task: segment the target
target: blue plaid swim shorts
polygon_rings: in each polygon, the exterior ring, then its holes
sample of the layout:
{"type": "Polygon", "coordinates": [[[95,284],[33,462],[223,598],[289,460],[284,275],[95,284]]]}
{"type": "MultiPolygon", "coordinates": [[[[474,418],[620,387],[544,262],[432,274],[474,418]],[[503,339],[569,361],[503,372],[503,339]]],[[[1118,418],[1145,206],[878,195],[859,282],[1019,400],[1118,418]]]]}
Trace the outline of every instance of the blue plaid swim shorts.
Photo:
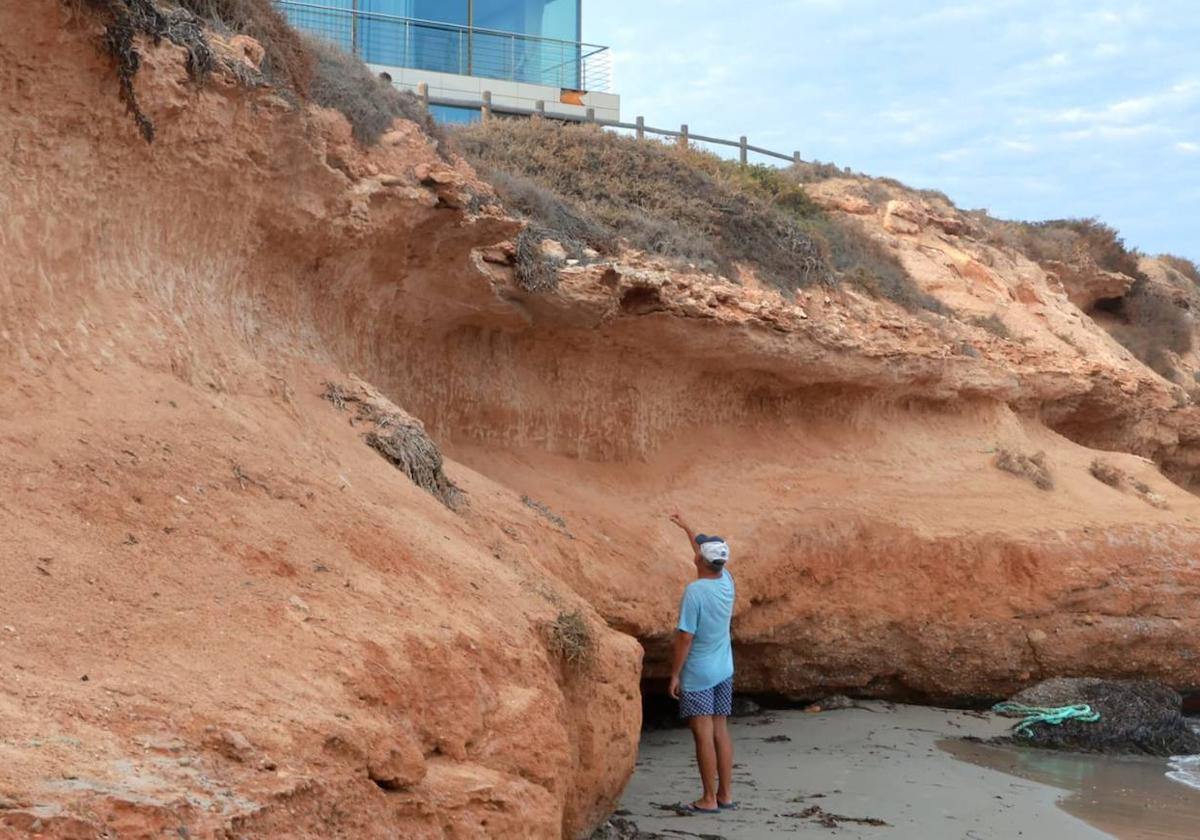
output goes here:
{"type": "Polygon", "coordinates": [[[679,717],[683,719],[698,716],[729,716],[732,711],[733,683],[731,677],[713,687],[699,691],[689,692],[681,692],[679,704],[679,717]]]}

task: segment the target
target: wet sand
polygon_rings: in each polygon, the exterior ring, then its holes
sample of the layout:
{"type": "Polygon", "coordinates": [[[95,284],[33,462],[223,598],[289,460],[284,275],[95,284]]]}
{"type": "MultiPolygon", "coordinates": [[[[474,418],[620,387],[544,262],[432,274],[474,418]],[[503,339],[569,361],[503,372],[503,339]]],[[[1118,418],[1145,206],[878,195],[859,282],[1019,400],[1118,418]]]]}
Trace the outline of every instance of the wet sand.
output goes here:
{"type": "Polygon", "coordinates": [[[999,717],[921,707],[863,703],[872,710],[852,709],[811,714],[796,711],[772,712],[731,721],[735,742],[735,796],[741,808],[715,816],[679,816],[663,807],[698,797],[690,733],[685,729],[657,730],[644,735],[637,770],[620,804],[642,831],[672,838],[743,840],[783,837],[887,838],[891,840],[1094,840],[1107,837],[1193,840],[1200,835],[1200,792],[1165,779],[1166,762],[1133,761],[990,747],[946,740],[969,735],[989,737],[1006,731],[1011,722],[999,717]],[[820,823],[822,814],[886,820],[886,827],[839,821],[834,829],[820,823]],[[821,812],[801,816],[816,806],[821,812]]]}
{"type": "Polygon", "coordinates": [[[959,742],[944,742],[941,746],[951,755],[979,766],[996,769],[1033,781],[1058,787],[1071,792],[1058,803],[1062,809],[1122,840],[1169,840],[1200,837],[1200,791],[1170,780],[1166,776],[1166,760],[1135,757],[1107,757],[1065,754],[1051,751],[1002,748],[959,742]]]}

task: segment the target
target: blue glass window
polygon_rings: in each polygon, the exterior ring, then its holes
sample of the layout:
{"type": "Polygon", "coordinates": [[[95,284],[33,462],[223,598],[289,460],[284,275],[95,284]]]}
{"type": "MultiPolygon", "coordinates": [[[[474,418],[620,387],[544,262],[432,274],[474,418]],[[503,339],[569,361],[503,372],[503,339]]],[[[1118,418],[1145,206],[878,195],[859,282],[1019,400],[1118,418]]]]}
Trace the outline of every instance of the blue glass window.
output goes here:
{"type": "Polygon", "coordinates": [[[373,64],[412,67],[450,73],[467,73],[469,46],[465,32],[460,28],[468,25],[468,0],[359,0],[358,9],[365,14],[358,21],[358,48],[364,60],[373,64]],[[450,24],[444,27],[418,24],[414,21],[450,24]]]}
{"type": "Polygon", "coordinates": [[[327,39],[358,55],[371,64],[487,77],[571,89],[580,87],[580,0],[377,0],[320,0],[326,8],[282,4],[289,21],[297,27],[327,39]]]}
{"type": "Polygon", "coordinates": [[[480,111],[474,108],[467,108],[430,104],[429,110],[434,119],[439,123],[446,124],[468,124],[479,122],[481,118],[480,111]]]}
{"type": "Polygon", "coordinates": [[[472,74],[564,88],[579,88],[579,51],[577,45],[580,27],[580,0],[475,0],[473,25],[477,31],[472,34],[472,74]],[[533,37],[524,39],[498,33],[512,33],[533,37]]]}
{"type": "Polygon", "coordinates": [[[311,8],[284,6],[283,9],[288,22],[294,27],[334,43],[346,51],[352,51],[354,43],[350,11],[352,7],[352,0],[324,0],[321,7],[311,8]]]}
{"type": "Polygon", "coordinates": [[[569,41],[579,40],[579,0],[475,0],[473,27],[569,41]]]}
{"type": "Polygon", "coordinates": [[[357,6],[360,11],[392,16],[464,26],[468,25],[468,0],[358,0],[357,6]]]}

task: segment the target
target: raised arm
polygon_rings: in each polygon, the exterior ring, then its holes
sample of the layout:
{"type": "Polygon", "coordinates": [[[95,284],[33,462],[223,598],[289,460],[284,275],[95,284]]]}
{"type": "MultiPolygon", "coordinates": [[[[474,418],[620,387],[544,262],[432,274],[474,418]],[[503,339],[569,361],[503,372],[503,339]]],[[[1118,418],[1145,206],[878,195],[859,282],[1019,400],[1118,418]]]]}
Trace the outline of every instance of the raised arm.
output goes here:
{"type": "Polygon", "coordinates": [[[699,555],[699,549],[695,541],[695,533],[685,522],[682,518],[681,514],[677,513],[673,513],[669,518],[671,522],[684,531],[687,536],[689,544],[694,554],[699,555]]]}

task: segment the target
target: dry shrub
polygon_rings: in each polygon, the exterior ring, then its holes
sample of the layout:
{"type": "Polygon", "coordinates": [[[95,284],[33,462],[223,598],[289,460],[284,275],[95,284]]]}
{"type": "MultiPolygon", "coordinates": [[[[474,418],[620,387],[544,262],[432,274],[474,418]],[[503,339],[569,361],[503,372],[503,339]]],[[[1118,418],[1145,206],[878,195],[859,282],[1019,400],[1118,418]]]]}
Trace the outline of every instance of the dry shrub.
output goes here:
{"type": "Polygon", "coordinates": [[[874,297],[890,300],[911,311],[927,310],[943,314],[949,313],[942,303],[918,287],[894,253],[873,237],[857,222],[827,213],[807,194],[797,176],[798,166],[781,169],[763,165],[741,166],[706,153],[698,153],[696,162],[716,177],[722,179],[786,212],[800,229],[817,244],[822,259],[839,278],[854,285],[874,297]]]}
{"type": "Polygon", "coordinates": [[[1128,487],[1143,501],[1152,506],[1164,510],[1170,508],[1165,498],[1158,494],[1146,483],[1132,478],[1129,474],[1107,462],[1095,458],[1089,468],[1090,474],[1101,482],[1122,492],[1128,487]]]}
{"type": "Polygon", "coordinates": [[[1141,484],[1139,485],[1135,484],[1139,497],[1148,504],[1160,510],[1170,510],[1169,504],[1165,498],[1159,494],[1153,492],[1147,485],[1141,484]]]}
{"type": "Polygon", "coordinates": [[[434,123],[427,110],[415,95],[397,89],[371,72],[361,60],[329,42],[314,38],[305,38],[304,42],[316,60],[309,90],[310,97],[316,104],[340,111],[350,123],[356,140],[363,145],[374,145],[396,119],[401,118],[417,123],[430,136],[440,139],[440,130],[434,123]]]}
{"type": "Polygon", "coordinates": [[[498,170],[487,173],[488,180],[505,206],[518,212],[527,219],[535,220],[551,231],[569,251],[573,247],[591,247],[602,253],[615,253],[617,244],[610,230],[587,216],[585,211],[529,178],[519,174],[498,170]]]}
{"type": "Polygon", "coordinates": [[[530,226],[522,230],[515,239],[515,275],[519,286],[527,291],[535,292],[553,289],[558,285],[558,272],[562,265],[561,261],[547,255],[542,248],[543,239],[553,238],[553,232],[537,227],[530,226]]]}
{"type": "Polygon", "coordinates": [[[815,183],[836,178],[846,177],[845,169],[831,162],[809,161],[803,161],[798,164],[794,164],[785,170],[789,177],[801,184],[815,183]]]}
{"type": "Polygon", "coordinates": [[[332,382],[326,382],[324,390],[320,396],[331,403],[337,410],[342,411],[347,410],[347,403],[357,401],[344,386],[332,382]]]}
{"type": "Polygon", "coordinates": [[[1030,456],[1004,448],[997,450],[995,466],[1004,471],[1030,481],[1036,485],[1039,489],[1048,491],[1053,489],[1054,483],[1047,464],[1044,451],[1030,456]]]}
{"type": "MultiPolygon", "coordinates": [[[[828,278],[816,246],[779,210],[750,193],[720,181],[697,165],[697,153],[684,152],[664,144],[638,141],[590,126],[564,125],[545,120],[495,120],[458,129],[454,133],[466,157],[487,174],[501,172],[530,179],[603,229],[608,236],[589,239],[586,244],[602,251],[607,237],[620,237],[641,250],[732,273],[733,263],[745,261],[760,266],[764,275],[781,288],[796,288],[828,278]]],[[[554,218],[535,218],[537,223],[555,232],[554,218]]]]}
{"type": "Polygon", "coordinates": [[[1200,285],[1200,269],[1195,262],[1185,258],[1173,255],[1165,254],[1158,258],[1169,267],[1182,275],[1194,284],[1200,285]]]}
{"type": "Polygon", "coordinates": [[[365,442],[379,453],[417,485],[439,499],[452,510],[457,509],[461,500],[461,492],[445,475],[442,455],[437,446],[424,430],[417,426],[406,423],[389,424],[379,419],[380,426],[364,436],[365,442]]]}
{"type": "Polygon", "coordinates": [[[540,515],[561,530],[566,530],[566,521],[560,516],[554,513],[547,505],[532,498],[524,494],[521,498],[522,503],[540,515]]]}
{"type": "Polygon", "coordinates": [[[160,8],[157,0],[86,0],[105,22],[104,46],[117,65],[120,94],[147,142],[154,139],[154,126],[138,105],[133,82],[142,60],[133,40],[139,34],[156,43],[165,38],[187,49],[187,69],[194,80],[203,80],[214,67],[214,57],[204,34],[204,26],[220,31],[245,34],[259,41],[264,50],[262,75],[285,91],[342,112],[351,123],[356,139],[369,146],[399,117],[413,121],[437,141],[445,138],[416,96],[398,90],[376,77],[361,60],[327,42],[298,34],[271,0],[178,0],[178,4],[160,8]]]}
{"type": "Polygon", "coordinates": [[[356,421],[373,424],[374,428],[363,436],[365,442],[418,486],[435,497],[452,510],[458,510],[463,502],[463,492],[445,475],[443,457],[437,445],[421,426],[409,416],[381,407],[380,403],[361,389],[348,388],[337,383],[326,382],[321,397],[329,402],[339,411],[345,411],[352,405],[356,406],[356,421]]]}
{"type": "Polygon", "coordinates": [[[166,39],[187,51],[186,66],[191,80],[199,82],[205,79],[213,67],[213,56],[198,19],[186,9],[159,9],[154,0],[88,0],[89,4],[99,15],[105,24],[102,44],[116,65],[120,96],[146,142],[153,142],[155,135],[154,124],[140,107],[134,86],[134,79],[141,65],[141,55],[135,45],[135,36],[142,35],[157,44],[166,39]]]}
{"type": "Polygon", "coordinates": [[[281,11],[269,0],[177,0],[180,5],[207,22],[216,30],[244,34],[258,41],[265,51],[261,69],[267,79],[301,96],[306,96],[313,71],[313,57],[299,33],[292,28],[281,11]]]}
{"type": "Polygon", "coordinates": [[[1011,339],[1011,333],[1004,321],[997,314],[993,313],[985,317],[977,317],[971,320],[973,324],[985,330],[1002,339],[1011,339]]]}
{"type": "Polygon", "coordinates": [[[876,179],[872,179],[863,184],[863,190],[868,200],[873,206],[878,208],[885,207],[887,203],[896,197],[891,188],[876,179]]]}
{"type": "Polygon", "coordinates": [[[955,204],[944,192],[934,189],[920,189],[912,187],[894,178],[886,177],[872,179],[872,185],[877,191],[880,185],[906,193],[912,193],[929,203],[944,205],[947,208],[956,208],[955,204]]]}
{"type": "MultiPolygon", "coordinates": [[[[1122,273],[1135,280],[1125,297],[1098,301],[1095,309],[1116,316],[1119,322],[1109,327],[1109,332],[1138,359],[1164,377],[1173,380],[1177,374],[1167,352],[1187,353],[1193,347],[1193,324],[1186,312],[1166,291],[1150,281],[1139,267],[1139,252],[1126,246],[1115,229],[1095,219],[1073,219],[1028,223],[996,220],[979,213],[975,218],[991,243],[1015,249],[1040,264],[1059,262],[1077,266],[1093,265],[1103,270],[1122,273]]],[[[1195,266],[1178,258],[1163,257],[1171,267],[1195,270],[1195,266]]]]}
{"type": "Polygon", "coordinates": [[[1075,219],[1053,220],[1033,223],[996,220],[984,216],[980,220],[990,242],[1018,250],[1036,262],[1043,263],[1057,261],[1072,264],[1090,261],[1102,269],[1121,273],[1136,279],[1144,277],[1139,267],[1139,254],[1136,250],[1128,248],[1116,230],[1096,219],[1075,219]]]}
{"type": "Polygon", "coordinates": [[[549,623],[545,629],[546,644],[549,652],[565,664],[575,668],[585,668],[592,663],[595,653],[595,642],[589,624],[580,612],[578,610],[568,613],[564,611],[559,613],[553,622],[549,623]]]}
{"type": "Polygon", "coordinates": [[[694,155],[693,163],[715,178],[731,185],[738,190],[749,193],[795,216],[802,217],[815,217],[823,215],[820,205],[814,202],[796,178],[790,177],[787,170],[761,164],[742,166],[704,152],[693,150],[688,153],[694,155]]]}
{"type": "Polygon", "coordinates": [[[1114,338],[1150,368],[1169,380],[1173,380],[1177,374],[1167,351],[1182,355],[1193,349],[1194,327],[1192,319],[1185,310],[1178,305],[1169,292],[1141,276],[1123,298],[1103,302],[1101,307],[1120,319],[1110,330],[1114,338]]]}
{"type": "Polygon", "coordinates": [[[853,223],[828,215],[808,197],[801,183],[811,165],[782,170],[760,165],[744,167],[705,152],[626,137],[591,126],[566,125],[544,120],[495,120],[454,130],[462,153],[493,183],[504,201],[565,245],[577,242],[611,254],[618,238],[639,249],[734,275],[736,263],[752,265],[764,280],[785,291],[850,277],[871,292],[913,308],[939,309],[937,302],[920,292],[894,256],[853,223]]]}
{"type": "Polygon", "coordinates": [[[1099,459],[1094,459],[1089,468],[1090,474],[1098,480],[1111,487],[1119,489],[1128,477],[1123,471],[1106,462],[1099,459]]]}

